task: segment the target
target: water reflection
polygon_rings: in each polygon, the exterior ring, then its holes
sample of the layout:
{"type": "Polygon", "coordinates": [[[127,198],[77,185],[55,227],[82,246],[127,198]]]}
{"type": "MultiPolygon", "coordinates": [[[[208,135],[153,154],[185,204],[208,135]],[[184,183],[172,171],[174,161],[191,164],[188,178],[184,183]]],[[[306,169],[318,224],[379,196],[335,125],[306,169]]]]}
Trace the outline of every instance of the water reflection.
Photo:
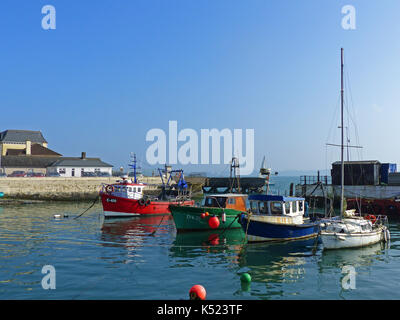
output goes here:
{"type": "Polygon", "coordinates": [[[367,247],[357,248],[353,248],[334,250],[325,250],[321,252],[321,257],[318,263],[320,272],[324,272],[326,268],[327,269],[336,268],[341,268],[344,266],[350,265],[354,267],[371,266],[375,262],[385,257],[384,249],[388,247],[386,243],[380,242],[367,247]]]}
{"type": "Polygon", "coordinates": [[[187,232],[177,233],[170,250],[171,256],[176,257],[191,258],[209,253],[222,253],[233,252],[237,254],[241,248],[245,238],[244,232],[240,229],[229,229],[224,232],[209,230],[205,231],[187,232]]]}
{"type": "Polygon", "coordinates": [[[306,240],[279,243],[271,243],[249,244],[242,251],[239,258],[239,263],[240,267],[247,267],[247,272],[251,274],[253,281],[266,283],[275,282],[291,282],[296,281],[304,277],[305,271],[304,265],[306,262],[306,258],[310,255],[315,242],[314,238],[306,240]]]}
{"type": "Polygon", "coordinates": [[[170,225],[172,217],[169,215],[161,215],[157,216],[124,218],[118,218],[104,219],[101,231],[102,231],[101,240],[105,242],[104,246],[110,246],[122,244],[127,247],[137,247],[143,244],[148,236],[154,235],[158,232],[165,232],[165,226],[170,225]]]}

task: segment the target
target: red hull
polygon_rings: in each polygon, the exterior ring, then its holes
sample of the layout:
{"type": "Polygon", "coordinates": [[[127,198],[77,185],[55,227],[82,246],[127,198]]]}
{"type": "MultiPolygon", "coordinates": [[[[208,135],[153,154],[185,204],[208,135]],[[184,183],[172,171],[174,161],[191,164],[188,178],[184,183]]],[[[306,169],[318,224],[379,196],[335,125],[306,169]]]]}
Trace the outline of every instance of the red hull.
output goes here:
{"type": "Polygon", "coordinates": [[[347,209],[359,209],[361,203],[361,212],[376,215],[400,216],[400,202],[395,201],[391,199],[374,199],[368,200],[364,199],[356,201],[356,199],[347,199],[347,209]]]}
{"type": "Polygon", "coordinates": [[[147,205],[141,205],[138,200],[119,197],[113,196],[106,193],[100,193],[103,209],[105,216],[113,217],[124,216],[148,215],[171,214],[169,207],[171,205],[194,206],[194,200],[190,200],[182,202],[168,201],[152,201],[147,205]]]}

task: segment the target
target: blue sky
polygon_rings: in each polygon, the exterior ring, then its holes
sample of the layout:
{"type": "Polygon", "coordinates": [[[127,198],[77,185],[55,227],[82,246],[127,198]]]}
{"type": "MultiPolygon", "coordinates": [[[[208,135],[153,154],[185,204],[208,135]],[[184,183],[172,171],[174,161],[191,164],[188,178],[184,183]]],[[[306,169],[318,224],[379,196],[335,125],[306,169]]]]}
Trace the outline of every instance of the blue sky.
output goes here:
{"type": "MultiPolygon", "coordinates": [[[[400,163],[398,120],[400,115],[400,39],[400,2],[396,0],[381,1],[259,0],[238,1],[216,0],[127,0],[101,1],[17,0],[3,2],[0,14],[0,113],[0,131],[11,129],[41,130],[52,149],[66,156],[78,156],[82,150],[89,156],[97,156],[117,167],[127,165],[130,152],[135,152],[145,163],[145,151],[151,143],[145,141],[146,133],[153,128],[168,130],[168,120],[178,120],[178,130],[189,128],[199,131],[203,128],[255,129],[255,162],[257,169],[264,155],[274,171],[328,169],[329,163],[339,159],[339,150],[326,149],[325,142],[339,143],[338,117],[340,81],[340,47],[345,49],[346,71],[351,89],[346,91],[358,130],[359,143],[363,146],[362,159],[377,159],[383,162],[400,163]],[[43,30],[41,7],[51,3],[56,9],[56,30],[43,30]],[[349,4],[356,8],[356,30],[344,30],[341,25],[343,6],[349,4]]],[[[190,166],[186,170],[220,172],[222,167],[190,166]]],[[[360,155],[353,151],[351,159],[358,160],[360,155]]],[[[351,144],[357,143],[352,133],[351,144]]]]}

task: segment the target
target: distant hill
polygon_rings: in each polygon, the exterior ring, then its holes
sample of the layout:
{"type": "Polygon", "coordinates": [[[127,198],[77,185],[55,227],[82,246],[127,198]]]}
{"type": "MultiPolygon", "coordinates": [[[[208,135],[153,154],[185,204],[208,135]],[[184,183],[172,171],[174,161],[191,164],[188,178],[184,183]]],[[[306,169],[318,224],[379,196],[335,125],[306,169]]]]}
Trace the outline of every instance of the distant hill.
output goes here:
{"type": "MultiPolygon", "coordinates": [[[[306,175],[311,176],[317,176],[318,172],[318,170],[285,170],[283,171],[278,171],[279,174],[277,175],[282,176],[302,176],[306,175]]],[[[326,175],[330,176],[330,171],[328,170],[319,170],[320,174],[320,176],[324,176],[326,175]]]]}

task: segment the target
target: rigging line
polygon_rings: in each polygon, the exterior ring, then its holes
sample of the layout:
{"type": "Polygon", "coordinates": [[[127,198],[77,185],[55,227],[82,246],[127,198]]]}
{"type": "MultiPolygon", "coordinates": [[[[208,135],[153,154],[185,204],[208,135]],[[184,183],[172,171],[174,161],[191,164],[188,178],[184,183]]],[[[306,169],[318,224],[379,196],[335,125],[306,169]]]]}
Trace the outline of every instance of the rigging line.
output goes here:
{"type": "Polygon", "coordinates": [[[336,136],[336,133],[335,135],[336,130],[332,131],[334,132],[333,137],[331,137],[332,129],[334,125],[337,121],[338,117],[338,107],[340,104],[340,94],[339,94],[337,99],[338,99],[334,107],[334,114],[332,118],[331,119],[331,123],[329,128],[328,135],[326,141],[327,142],[332,138],[333,140],[336,136]]]}
{"type": "MultiPolygon", "coordinates": [[[[345,76],[347,80],[346,82],[349,94],[346,96],[350,96],[350,98],[351,104],[349,104],[350,108],[350,110],[348,110],[349,117],[353,124],[354,128],[356,143],[358,145],[360,145],[360,138],[359,138],[357,122],[355,121],[356,117],[356,111],[354,106],[354,102],[351,87],[350,76],[346,66],[345,72],[345,76]]],[[[362,151],[364,150],[357,150],[359,158],[357,159],[362,160],[362,151]]]]}

